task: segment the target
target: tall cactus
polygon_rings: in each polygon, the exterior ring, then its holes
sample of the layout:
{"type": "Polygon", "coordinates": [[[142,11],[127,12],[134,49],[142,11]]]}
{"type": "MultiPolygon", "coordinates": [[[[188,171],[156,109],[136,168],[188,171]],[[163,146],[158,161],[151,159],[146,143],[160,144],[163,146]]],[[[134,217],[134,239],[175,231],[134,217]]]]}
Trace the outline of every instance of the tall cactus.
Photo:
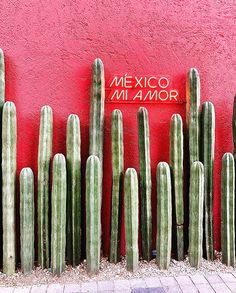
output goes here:
{"type": "Polygon", "coordinates": [[[14,274],[15,270],[15,190],[16,168],[16,139],[17,135],[16,116],[16,110],[15,106],[13,102],[6,102],[3,107],[2,122],[2,187],[3,229],[3,272],[8,275],[14,274]]]}
{"type": "Polygon", "coordinates": [[[213,211],[213,172],[214,158],[215,136],[215,114],[214,105],[210,102],[204,102],[202,108],[202,160],[204,167],[204,195],[205,217],[205,234],[206,250],[207,260],[214,260],[214,250],[213,211]]]}
{"type": "Polygon", "coordinates": [[[236,94],[234,97],[233,111],[232,122],[233,139],[233,143],[234,147],[233,152],[234,158],[236,161],[236,94]]]}
{"type": "Polygon", "coordinates": [[[200,157],[199,158],[200,152],[200,78],[197,69],[193,68],[191,68],[188,74],[186,86],[186,102],[187,102],[186,106],[187,126],[189,130],[189,151],[190,167],[194,161],[199,161],[200,157]]]}
{"type": "Polygon", "coordinates": [[[172,221],[172,213],[171,190],[171,181],[170,170],[169,165],[165,162],[160,162],[157,167],[157,172],[156,176],[157,180],[157,236],[156,243],[157,255],[156,257],[157,263],[160,269],[168,269],[170,263],[171,253],[171,243],[172,221]]]}
{"type": "Polygon", "coordinates": [[[103,143],[104,133],[103,135],[104,129],[104,112],[105,90],[105,86],[104,67],[102,61],[99,59],[95,59],[93,66],[93,71],[92,82],[90,102],[90,130],[89,155],[96,155],[100,160],[101,168],[102,170],[103,158],[103,143]]]}
{"type": "Polygon", "coordinates": [[[86,168],[86,254],[87,270],[88,272],[97,273],[99,269],[100,256],[101,242],[101,183],[102,179],[101,170],[101,164],[99,158],[96,156],[92,155],[87,159],[86,168]]]}
{"type": "Polygon", "coordinates": [[[128,168],[125,173],[124,188],[124,194],[125,202],[124,200],[125,208],[125,227],[126,249],[126,253],[127,269],[130,271],[135,271],[138,267],[139,254],[138,247],[138,179],[137,175],[136,170],[132,168],[128,168]]]}
{"type": "Polygon", "coordinates": [[[81,150],[80,123],[79,118],[76,114],[72,114],[68,117],[67,126],[67,138],[66,142],[67,154],[66,160],[67,158],[67,256],[69,261],[73,266],[77,266],[79,264],[81,257],[81,150]]]}
{"type": "Polygon", "coordinates": [[[175,221],[176,227],[175,227],[177,239],[177,260],[183,260],[184,256],[184,213],[183,190],[183,160],[184,156],[183,151],[183,128],[182,119],[179,114],[175,114],[171,116],[170,131],[170,165],[172,177],[172,182],[174,199],[175,207],[175,221]]]}
{"type": "Polygon", "coordinates": [[[222,175],[221,184],[221,235],[222,257],[222,262],[228,266],[234,266],[235,262],[235,165],[233,155],[230,153],[225,153],[222,159],[222,170],[221,177],[222,175]]]}
{"type": "Polygon", "coordinates": [[[190,202],[189,207],[189,257],[190,265],[197,268],[200,266],[202,257],[202,250],[203,228],[203,211],[204,189],[204,168],[202,162],[197,161],[192,164],[190,172],[190,191],[189,198],[190,202]]]}
{"type": "Polygon", "coordinates": [[[146,108],[140,107],[138,114],[138,121],[139,143],[139,158],[140,180],[140,190],[141,212],[141,226],[142,248],[142,253],[143,259],[148,261],[151,259],[152,241],[152,223],[151,200],[151,194],[152,186],[151,177],[150,154],[150,136],[149,131],[148,112],[146,108]]]}
{"type": "Polygon", "coordinates": [[[66,196],[67,192],[66,175],[66,162],[65,158],[63,154],[55,154],[53,161],[53,167],[52,190],[52,217],[51,240],[51,266],[53,274],[59,275],[64,269],[65,265],[65,260],[66,238],[66,196]]]}
{"type": "Polygon", "coordinates": [[[48,211],[49,203],[49,182],[50,166],[50,162],[52,154],[52,125],[53,121],[52,114],[52,110],[50,106],[45,106],[41,108],[40,125],[39,139],[38,154],[38,204],[37,202],[38,218],[38,261],[42,268],[49,268],[49,209],[48,211]]]}
{"type": "Polygon", "coordinates": [[[124,157],[123,134],[123,127],[122,114],[120,110],[114,110],[112,113],[112,128],[111,132],[112,148],[112,193],[111,216],[111,224],[110,247],[110,262],[117,263],[120,257],[120,238],[121,206],[122,190],[124,167],[124,157]]]}
{"type": "Polygon", "coordinates": [[[29,272],[33,269],[34,263],[34,176],[31,168],[22,168],[20,175],[20,224],[21,256],[21,268],[24,273],[29,272]]]}

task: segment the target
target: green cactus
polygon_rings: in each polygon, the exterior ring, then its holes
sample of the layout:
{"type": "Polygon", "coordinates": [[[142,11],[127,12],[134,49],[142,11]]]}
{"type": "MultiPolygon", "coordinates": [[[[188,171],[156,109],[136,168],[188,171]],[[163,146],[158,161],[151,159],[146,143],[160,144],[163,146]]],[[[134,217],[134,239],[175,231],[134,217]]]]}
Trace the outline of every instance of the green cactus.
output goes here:
{"type": "Polygon", "coordinates": [[[34,263],[34,176],[31,168],[22,168],[20,175],[20,229],[21,251],[21,268],[24,273],[29,272],[33,269],[34,263]]]}
{"type": "Polygon", "coordinates": [[[190,187],[189,202],[190,200],[189,207],[189,261],[191,266],[198,268],[200,267],[202,256],[202,251],[203,229],[203,211],[204,189],[204,168],[202,162],[197,161],[192,164],[190,172],[190,187]]]}
{"type": "Polygon", "coordinates": [[[99,59],[95,59],[93,66],[93,71],[92,82],[90,102],[90,129],[89,134],[90,138],[89,147],[89,154],[97,156],[100,160],[101,168],[102,170],[103,158],[103,143],[104,133],[103,135],[104,129],[104,112],[105,90],[105,86],[104,67],[102,61],[99,59]]]}
{"type": "Polygon", "coordinates": [[[200,151],[200,78],[197,69],[193,68],[191,68],[188,74],[186,86],[186,103],[187,101],[186,108],[187,126],[189,130],[189,153],[190,167],[194,161],[199,161],[200,151]]]}
{"type": "Polygon", "coordinates": [[[205,216],[205,233],[206,251],[206,255],[208,260],[214,260],[214,250],[213,211],[213,170],[214,158],[215,136],[215,114],[214,105],[210,102],[204,102],[202,108],[202,160],[204,167],[204,194],[205,216]]]}
{"type": "Polygon", "coordinates": [[[171,244],[172,222],[172,213],[171,190],[171,181],[170,170],[169,165],[165,162],[160,162],[157,167],[157,172],[156,176],[157,182],[157,234],[156,245],[157,253],[156,260],[158,265],[160,269],[168,269],[170,263],[171,253],[171,244]]]}
{"type": "Polygon", "coordinates": [[[3,234],[3,272],[8,275],[14,274],[15,270],[15,190],[16,168],[16,139],[17,135],[16,116],[16,110],[15,106],[13,102],[6,102],[3,107],[2,122],[2,192],[3,234]]]}
{"type": "Polygon", "coordinates": [[[97,273],[99,269],[100,258],[101,240],[101,183],[102,179],[101,170],[101,164],[99,159],[96,155],[92,155],[87,159],[86,168],[86,253],[87,271],[93,273],[97,273]]]}
{"type": "Polygon", "coordinates": [[[66,142],[67,148],[67,157],[66,155],[67,163],[67,254],[69,262],[74,266],[76,266],[80,263],[81,255],[81,150],[80,123],[79,118],[76,114],[72,114],[68,117],[67,126],[67,138],[66,142]]]}
{"type": "Polygon", "coordinates": [[[123,134],[123,129],[122,114],[120,110],[114,110],[112,113],[112,128],[111,132],[112,154],[112,193],[111,216],[111,224],[110,247],[110,262],[115,263],[119,262],[120,256],[120,234],[121,212],[121,204],[122,190],[124,167],[124,157],[123,134]]]}
{"type": "Polygon", "coordinates": [[[138,113],[138,122],[139,144],[139,158],[140,180],[140,192],[141,214],[141,227],[142,249],[142,258],[148,261],[151,259],[152,241],[152,223],[151,200],[151,196],[152,186],[151,177],[150,154],[150,136],[149,131],[148,112],[146,108],[140,106],[138,113]]]}
{"type": "Polygon", "coordinates": [[[37,207],[38,213],[38,261],[42,268],[49,268],[49,212],[48,208],[49,204],[49,185],[50,163],[52,155],[52,126],[53,120],[51,107],[47,106],[43,106],[41,110],[39,139],[38,154],[38,209],[37,207]]]}
{"type": "Polygon", "coordinates": [[[175,206],[175,225],[176,223],[175,231],[177,238],[177,260],[184,260],[184,213],[183,190],[183,161],[184,157],[183,150],[183,128],[182,119],[179,114],[175,114],[171,116],[170,131],[170,166],[172,177],[173,194],[175,206]]]}
{"type": "Polygon", "coordinates": [[[52,216],[51,239],[51,266],[53,274],[59,275],[65,268],[65,260],[66,238],[66,204],[67,186],[66,177],[67,179],[66,170],[66,162],[65,158],[63,154],[55,154],[53,161],[53,167],[52,190],[52,216]]]}
{"type": "Polygon", "coordinates": [[[233,139],[234,148],[233,151],[234,158],[236,161],[236,94],[234,97],[233,112],[232,123],[233,139]]]}
{"type": "Polygon", "coordinates": [[[125,227],[126,249],[126,256],[127,268],[129,271],[133,271],[137,270],[138,266],[139,255],[138,244],[138,227],[139,223],[138,214],[138,179],[136,171],[134,168],[128,168],[125,173],[124,186],[124,194],[125,216],[125,227]]]}
{"type": "Polygon", "coordinates": [[[221,235],[222,257],[222,262],[228,266],[234,266],[235,262],[235,165],[233,155],[230,153],[225,153],[222,159],[221,188],[221,235]]]}

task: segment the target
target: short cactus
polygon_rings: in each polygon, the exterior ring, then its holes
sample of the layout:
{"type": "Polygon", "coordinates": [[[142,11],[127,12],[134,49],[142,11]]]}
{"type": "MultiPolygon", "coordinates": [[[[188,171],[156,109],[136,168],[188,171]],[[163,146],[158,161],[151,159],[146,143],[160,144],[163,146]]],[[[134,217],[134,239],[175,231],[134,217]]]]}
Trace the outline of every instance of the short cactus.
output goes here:
{"type": "Polygon", "coordinates": [[[79,118],[76,114],[72,114],[68,117],[67,126],[67,133],[66,146],[67,152],[66,156],[67,162],[67,256],[69,261],[73,266],[77,266],[80,262],[81,256],[81,150],[80,123],[79,118]]]}
{"type": "Polygon", "coordinates": [[[138,244],[138,179],[137,175],[136,170],[132,168],[128,168],[125,173],[124,186],[124,195],[125,217],[125,227],[126,249],[126,256],[127,268],[129,271],[133,271],[137,270],[138,266],[139,255],[138,244]]]}
{"type": "Polygon", "coordinates": [[[152,188],[151,175],[150,152],[150,136],[149,131],[148,112],[146,108],[140,107],[138,114],[138,121],[139,143],[139,158],[140,180],[140,193],[141,215],[141,227],[142,249],[142,258],[148,261],[151,259],[152,241],[152,223],[151,200],[151,194],[152,188]]]}
{"type": "Polygon", "coordinates": [[[49,209],[48,211],[49,203],[49,184],[50,164],[52,153],[52,115],[52,110],[50,106],[45,106],[41,108],[40,125],[39,139],[38,152],[38,200],[37,204],[38,218],[38,261],[42,268],[49,268],[49,209]]]}
{"type": "Polygon", "coordinates": [[[208,260],[214,260],[214,242],[213,219],[213,176],[214,158],[215,136],[215,114],[214,105],[210,102],[204,102],[202,108],[202,160],[204,167],[204,194],[205,216],[205,235],[206,255],[208,260]]]}
{"type": "Polygon", "coordinates": [[[228,266],[233,266],[234,268],[235,262],[235,165],[233,155],[230,153],[225,153],[222,159],[221,187],[221,235],[222,257],[222,262],[228,266]]]}
{"type": "Polygon", "coordinates": [[[52,190],[52,211],[51,244],[51,266],[53,274],[59,275],[65,268],[65,260],[66,238],[66,196],[67,192],[66,179],[66,162],[65,158],[63,154],[55,154],[53,161],[53,167],[52,190]]]}
{"type": "Polygon", "coordinates": [[[189,204],[189,259],[190,265],[196,268],[200,267],[202,256],[202,251],[203,229],[203,211],[204,189],[204,168],[202,162],[197,161],[192,164],[190,172],[190,181],[189,204]]]}
{"type": "Polygon", "coordinates": [[[100,258],[101,240],[101,183],[102,179],[101,170],[101,164],[99,158],[96,156],[92,155],[87,159],[86,168],[86,255],[87,271],[93,273],[97,273],[99,269],[100,258]]]}
{"type": "Polygon", "coordinates": [[[197,69],[191,68],[188,74],[186,86],[186,103],[187,101],[186,108],[187,126],[189,130],[189,153],[190,167],[194,161],[199,161],[200,157],[200,101],[200,78],[197,69]]]}
{"type": "Polygon", "coordinates": [[[160,162],[157,167],[157,172],[156,176],[157,182],[157,232],[156,247],[157,251],[156,260],[158,265],[160,269],[168,269],[170,263],[171,253],[171,249],[172,217],[172,213],[171,190],[171,181],[170,170],[169,165],[165,162],[160,162]]]}
{"type": "Polygon", "coordinates": [[[4,105],[5,99],[5,67],[4,54],[1,48],[0,51],[0,111],[2,115],[2,110],[4,105]]]}
{"type": "Polygon", "coordinates": [[[110,247],[110,262],[117,263],[120,258],[120,232],[121,226],[120,228],[121,218],[121,207],[122,187],[123,183],[124,163],[124,157],[123,134],[123,129],[122,114],[120,110],[114,110],[112,113],[112,128],[111,132],[112,154],[112,193],[111,216],[111,224],[110,247]]]}
{"type": "Polygon", "coordinates": [[[3,273],[10,275],[15,272],[15,191],[16,169],[16,139],[17,135],[16,116],[16,110],[15,106],[13,102],[6,102],[3,107],[2,122],[2,203],[3,235],[3,273]]]}
{"type": "Polygon", "coordinates": [[[183,148],[183,128],[182,119],[179,114],[175,114],[171,117],[170,130],[170,166],[172,178],[173,194],[174,201],[175,207],[175,231],[177,239],[177,260],[183,260],[184,256],[184,213],[183,190],[183,161],[184,157],[183,148]]]}
{"type": "Polygon", "coordinates": [[[21,268],[24,273],[30,272],[33,268],[34,264],[34,176],[31,168],[22,168],[20,175],[20,229],[21,251],[21,268]]]}

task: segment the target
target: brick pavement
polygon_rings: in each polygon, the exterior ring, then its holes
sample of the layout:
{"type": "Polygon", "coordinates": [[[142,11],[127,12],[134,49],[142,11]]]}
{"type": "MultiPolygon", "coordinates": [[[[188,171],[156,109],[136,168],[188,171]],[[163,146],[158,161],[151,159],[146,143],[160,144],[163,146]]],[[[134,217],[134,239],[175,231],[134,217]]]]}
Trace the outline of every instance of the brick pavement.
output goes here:
{"type": "Polygon", "coordinates": [[[87,292],[96,293],[155,293],[190,293],[194,292],[207,293],[223,293],[236,292],[236,273],[220,273],[218,274],[204,274],[206,275],[199,274],[184,276],[178,276],[174,277],[170,276],[162,277],[151,277],[126,280],[117,280],[113,281],[111,280],[94,282],[96,281],[87,282],[79,284],[53,284],[20,288],[22,287],[13,288],[15,287],[0,287],[0,293],[83,293],[87,292]]]}

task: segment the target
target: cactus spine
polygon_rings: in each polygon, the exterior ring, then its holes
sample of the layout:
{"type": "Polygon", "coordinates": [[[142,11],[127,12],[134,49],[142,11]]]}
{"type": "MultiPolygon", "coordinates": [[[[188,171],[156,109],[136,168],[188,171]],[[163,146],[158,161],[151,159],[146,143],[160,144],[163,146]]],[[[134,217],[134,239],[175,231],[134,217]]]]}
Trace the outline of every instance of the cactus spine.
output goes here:
{"type": "Polygon", "coordinates": [[[74,266],[78,265],[80,261],[81,257],[81,153],[80,149],[81,145],[80,128],[80,123],[79,118],[76,114],[72,114],[68,117],[67,126],[67,139],[66,143],[67,147],[67,208],[67,254],[69,262],[74,266]]]}
{"type": "Polygon", "coordinates": [[[39,141],[38,152],[38,260],[42,268],[49,267],[49,212],[48,208],[49,204],[49,183],[50,163],[52,152],[52,110],[50,106],[45,106],[41,108],[40,123],[39,141]]]}
{"type": "Polygon", "coordinates": [[[124,157],[123,134],[123,127],[122,114],[120,110],[114,110],[112,113],[112,129],[111,133],[112,147],[112,194],[111,217],[111,225],[110,248],[110,262],[117,263],[120,257],[120,233],[121,211],[121,204],[122,190],[124,167],[124,157]]]}
{"type": "Polygon", "coordinates": [[[31,168],[22,168],[20,175],[20,222],[21,256],[21,268],[24,273],[29,272],[33,269],[34,263],[34,176],[31,168]]]}
{"type": "Polygon", "coordinates": [[[126,249],[126,253],[127,269],[130,271],[135,271],[138,267],[139,254],[138,247],[138,180],[136,170],[132,168],[127,168],[125,175],[124,185],[124,189],[125,219],[125,227],[126,249]]]}
{"type": "Polygon", "coordinates": [[[213,221],[213,170],[214,158],[215,136],[215,112],[213,104],[210,102],[204,102],[202,108],[202,138],[203,136],[202,145],[202,152],[203,156],[202,160],[204,167],[204,194],[205,216],[205,228],[206,250],[207,260],[213,260],[214,256],[213,221]]]}
{"type": "Polygon", "coordinates": [[[189,151],[190,167],[194,161],[199,161],[200,149],[200,78],[197,69],[193,68],[191,68],[188,74],[186,86],[186,99],[187,103],[186,106],[187,114],[186,112],[187,120],[187,125],[189,129],[189,151]]]}
{"type": "Polygon", "coordinates": [[[3,272],[8,275],[14,274],[15,270],[15,190],[16,168],[16,138],[17,134],[16,127],[16,109],[14,103],[10,102],[6,102],[3,107],[2,122],[2,196],[3,218],[3,272]]]}
{"type": "Polygon", "coordinates": [[[103,135],[104,127],[104,112],[105,90],[105,86],[104,67],[102,61],[99,59],[95,59],[93,66],[92,86],[91,90],[90,107],[90,133],[89,154],[97,156],[100,160],[101,168],[102,170],[103,158],[103,143],[104,133],[103,135]]]}
{"type": "Polygon", "coordinates": [[[66,238],[66,195],[67,191],[66,182],[66,162],[65,158],[63,154],[55,154],[53,161],[53,168],[52,191],[52,218],[51,241],[51,266],[53,274],[59,275],[64,269],[65,265],[65,260],[66,238]]]}
{"type": "Polygon", "coordinates": [[[233,138],[234,149],[233,150],[234,159],[236,160],[236,94],[234,97],[233,113],[232,122],[233,138]]]}
{"type": "Polygon", "coordinates": [[[190,196],[189,202],[190,200],[189,209],[189,257],[190,265],[197,268],[200,266],[202,257],[202,249],[203,227],[203,211],[204,189],[204,168],[202,162],[197,161],[192,164],[190,174],[190,191],[189,198],[190,196]]]}
{"type": "Polygon", "coordinates": [[[184,256],[184,214],[183,191],[183,128],[182,119],[179,114],[175,114],[171,117],[170,130],[170,165],[172,176],[172,182],[175,207],[175,217],[177,241],[177,260],[183,260],[184,256]]]}
{"type": "Polygon", "coordinates": [[[234,266],[235,260],[235,165],[233,155],[230,153],[225,153],[222,159],[222,172],[221,177],[222,175],[221,184],[221,235],[222,257],[222,262],[228,266],[234,266]]]}
{"type": "Polygon", "coordinates": [[[151,201],[151,194],[152,186],[151,177],[150,154],[150,136],[149,131],[148,112],[146,108],[140,107],[138,114],[138,122],[139,144],[139,158],[140,180],[140,190],[141,212],[141,225],[142,247],[142,253],[143,259],[148,261],[151,259],[152,241],[152,224],[151,201]]]}
{"type": "Polygon", "coordinates": [[[160,162],[157,167],[157,172],[156,176],[157,180],[157,236],[156,243],[157,255],[156,257],[157,263],[160,269],[168,269],[170,263],[171,251],[172,214],[171,191],[171,181],[169,165],[165,162],[160,162]]]}
{"type": "Polygon", "coordinates": [[[87,268],[88,272],[96,273],[99,269],[100,256],[101,240],[101,183],[102,179],[101,170],[101,164],[99,158],[96,156],[92,155],[87,159],[86,168],[86,256],[87,268]]]}

